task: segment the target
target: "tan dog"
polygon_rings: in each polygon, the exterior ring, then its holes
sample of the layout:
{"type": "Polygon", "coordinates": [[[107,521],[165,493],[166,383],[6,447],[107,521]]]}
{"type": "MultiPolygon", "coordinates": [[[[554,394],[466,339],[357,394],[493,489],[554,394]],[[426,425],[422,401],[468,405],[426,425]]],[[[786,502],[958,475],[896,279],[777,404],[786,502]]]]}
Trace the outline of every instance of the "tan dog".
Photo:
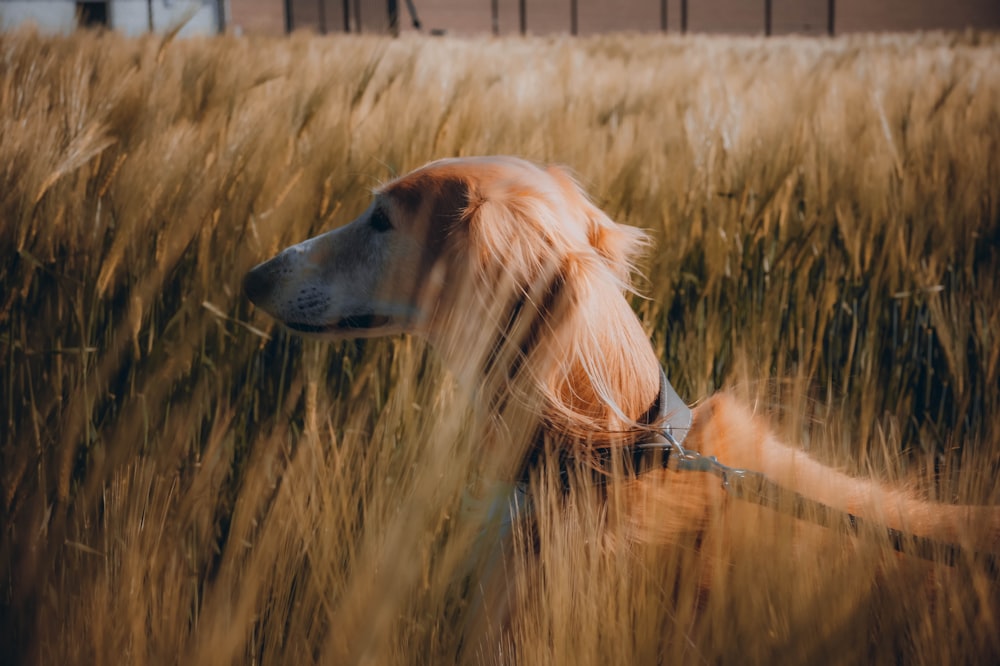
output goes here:
{"type": "MultiPolygon", "coordinates": [[[[378,189],[369,208],[352,223],[289,248],[247,274],[244,288],[252,301],[294,331],[333,338],[371,336],[410,332],[426,336],[454,370],[482,391],[482,399],[504,418],[517,408],[535,423],[525,437],[529,447],[542,439],[558,442],[572,459],[584,461],[618,447],[628,447],[651,428],[647,414],[660,395],[660,363],[625,297],[634,259],[647,243],[642,231],[616,224],[590,202],[574,181],[560,168],[545,169],[514,157],[449,159],[431,163],[378,189]]],[[[779,485],[836,509],[893,529],[946,542],[972,544],[992,551],[1000,534],[1000,513],[995,508],[950,506],[921,501],[910,494],[838,472],[777,441],[765,426],[730,397],[718,394],[697,406],[685,446],[731,466],[758,471],[779,485]]],[[[699,529],[726,493],[716,476],[659,468],[640,475],[632,486],[636,537],[669,542],[678,534],[699,529]]],[[[517,477],[531,452],[520,451],[504,474],[517,477]]]]}

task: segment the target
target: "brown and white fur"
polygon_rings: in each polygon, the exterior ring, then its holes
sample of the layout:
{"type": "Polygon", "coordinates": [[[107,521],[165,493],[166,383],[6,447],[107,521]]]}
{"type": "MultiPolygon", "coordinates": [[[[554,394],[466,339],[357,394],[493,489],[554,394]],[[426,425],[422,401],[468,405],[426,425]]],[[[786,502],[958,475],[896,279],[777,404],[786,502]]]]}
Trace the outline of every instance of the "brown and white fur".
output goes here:
{"type": "MultiPolygon", "coordinates": [[[[616,224],[591,203],[571,177],[559,167],[545,168],[511,157],[448,159],[434,162],[379,187],[369,208],[351,223],[287,249],[248,273],[244,286],[251,301],[295,331],[334,338],[379,336],[403,332],[422,334],[441,352],[447,365],[482,390],[482,399],[499,412],[517,407],[531,412],[537,426],[584,459],[589,451],[627,442],[659,392],[659,360],[626,299],[634,260],[648,242],[641,230],[616,224]]],[[[951,506],[922,501],[906,492],[843,474],[778,441],[765,425],[730,396],[719,394],[700,402],[684,445],[731,466],[759,471],[779,484],[825,504],[897,530],[944,541],[969,544],[975,534],[977,548],[996,549],[1000,514],[992,508],[951,506]]],[[[717,479],[706,474],[659,469],[642,474],[633,485],[637,538],[669,542],[674,535],[699,529],[725,495],[717,479]]]]}

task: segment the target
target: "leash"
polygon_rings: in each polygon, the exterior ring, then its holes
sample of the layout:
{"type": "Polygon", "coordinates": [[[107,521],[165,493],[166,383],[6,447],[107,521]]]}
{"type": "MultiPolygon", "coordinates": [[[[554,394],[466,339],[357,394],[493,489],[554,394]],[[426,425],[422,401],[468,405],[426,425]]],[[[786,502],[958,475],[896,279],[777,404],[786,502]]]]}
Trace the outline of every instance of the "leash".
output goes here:
{"type": "MultiPolygon", "coordinates": [[[[895,551],[953,566],[965,555],[981,559],[993,578],[1000,572],[1000,558],[996,554],[971,552],[957,545],[907,533],[891,527],[872,523],[855,514],[835,508],[780,485],[761,472],[727,466],[716,458],[685,449],[682,444],[691,426],[693,415],[691,410],[678,396],[661,368],[660,393],[645,418],[647,422],[660,424],[661,430],[651,431],[647,437],[631,446],[617,449],[602,449],[598,451],[598,466],[610,474],[612,459],[616,454],[622,456],[624,464],[634,473],[651,468],[649,457],[659,458],[658,464],[664,468],[679,472],[698,472],[711,474],[719,479],[725,492],[735,499],[750,502],[796,518],[858,537],[882,531],[895,551]]],[[[568,471],[562,463],[560,473],[564,483],[568,483],[568,471]]]]}

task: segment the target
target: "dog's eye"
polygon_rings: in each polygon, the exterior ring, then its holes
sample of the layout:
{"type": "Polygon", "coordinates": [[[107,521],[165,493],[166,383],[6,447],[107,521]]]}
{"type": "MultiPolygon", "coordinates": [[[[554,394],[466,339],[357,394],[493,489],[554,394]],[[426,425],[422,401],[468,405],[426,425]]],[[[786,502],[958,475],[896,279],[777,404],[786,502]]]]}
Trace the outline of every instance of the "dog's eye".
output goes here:
{"type": "Polygon", "coordinates": [[[375,208],[370,217],[370,223],[373,229],[378,232],[385,232],[392,229],[392,224],[384,210],[380,208],[375,208]]]}

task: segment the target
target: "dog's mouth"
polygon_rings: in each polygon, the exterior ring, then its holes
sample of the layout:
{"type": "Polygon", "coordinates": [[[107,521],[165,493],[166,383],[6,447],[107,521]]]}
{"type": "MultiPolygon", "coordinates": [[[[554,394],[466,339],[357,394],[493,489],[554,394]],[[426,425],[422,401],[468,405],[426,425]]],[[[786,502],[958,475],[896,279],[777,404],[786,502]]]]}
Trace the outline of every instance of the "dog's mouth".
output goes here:
{"type": "Polygon", "coordinates": [[[369,313],[361,313],[344,317],[331,324],[318,325],[296,322],[284,322],[287,327],[297,332],[304,333],[318,334],[368,330],[382,327],[391,323],[391,317],[369,313]]]}

